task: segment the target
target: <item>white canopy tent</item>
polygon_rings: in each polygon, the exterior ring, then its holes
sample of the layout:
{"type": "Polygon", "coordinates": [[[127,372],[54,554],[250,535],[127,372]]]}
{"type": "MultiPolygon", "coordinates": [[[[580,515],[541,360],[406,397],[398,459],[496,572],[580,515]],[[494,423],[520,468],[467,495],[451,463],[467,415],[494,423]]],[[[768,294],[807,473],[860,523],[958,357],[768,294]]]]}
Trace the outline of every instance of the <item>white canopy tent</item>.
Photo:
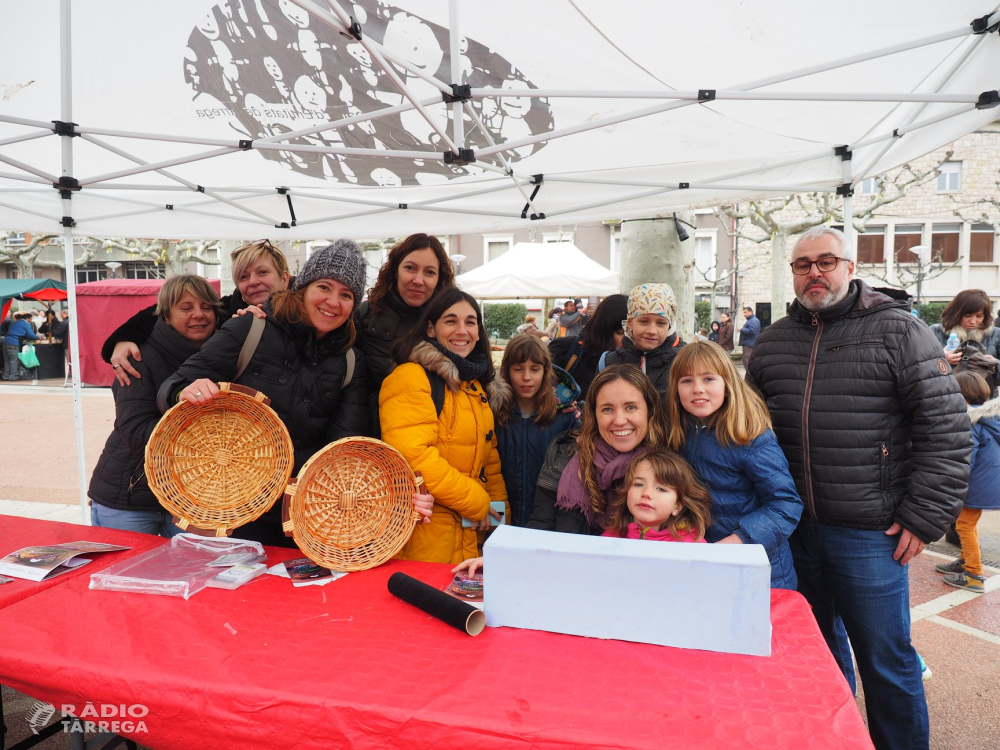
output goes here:
{"type": "Polygon", "coordinates": [[[618,292],[618,273],[609,270],[588,257],[571,242],[543,243],[518,243],[497,259],[457,277],[459,288],[480,299],[549,298],[570,296],[608,296],[618,292]]]}
{"type": "MultiPolygon", "coordinates": [[[[115,0],[46,0],[0,4],[0,21],[7,32],[0,54],[0,229],[64,233],[67,263],[72,263],[74,235],[226,239],[399,236],[417,230],[439,233],[489,232],[526,226],[544,218],[566,224],[597,219],[644,217],[687,206],[803,191],[838,190],[849,204],[852,185],[961,137],[994,119],[1000,98],[1000,47],[995,0],[901,0],[780,3],[565,0],[506,0],[502,4],[435,0],[180,0],[157,4],[115,0]]],[[[77,372],[74,366],[77,434],[82,435],[77,372]]]]}

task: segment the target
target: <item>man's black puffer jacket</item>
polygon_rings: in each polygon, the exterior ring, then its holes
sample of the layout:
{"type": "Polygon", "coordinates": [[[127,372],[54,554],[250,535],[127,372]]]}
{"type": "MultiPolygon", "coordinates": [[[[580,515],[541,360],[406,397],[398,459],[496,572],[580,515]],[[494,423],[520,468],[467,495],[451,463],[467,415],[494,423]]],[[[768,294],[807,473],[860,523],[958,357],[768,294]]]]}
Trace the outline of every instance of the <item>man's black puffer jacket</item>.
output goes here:
{"type": "Polygon", "coordinates": [[[896,522],[925,542],[937,540],[960,511],[968,486],[971,438],[966,406],[939,344],[926,325],[909,314],[909,296],[895,289],[873,289],[855,279],[844,302],[815,315],[794,301],[787,316],[770,326],[759,338],[748,367],[748,379],[764,397],[806,510],[803,516],[833,525],[883,531],[896,522]]]}
{"type": "MultiPolygon", "coordinates": [[[[332,441],[349,436],[366,436],[371,433],[367,402],[365,357],[355,349],[356,362],[351,382],[346,389],[342,389],[347,367],[344,346],[346,342],[346,326],[342,326],[316,342],[314,328],[275,319],[269,302],[263,307],[267,316],[262,337],[248,366],[236,382],[264,393],[288,430],[295,450],[295,472],[316,452],[332,441]]],[[[236,371],[239,354],[251,327],[253,315],[246,315],[230,320],[165,382],[159,393],[158,404],[162,409],[173,405],[182,389],[198,378],[208,378],[216,382],[231,381],[236,371]]]]}

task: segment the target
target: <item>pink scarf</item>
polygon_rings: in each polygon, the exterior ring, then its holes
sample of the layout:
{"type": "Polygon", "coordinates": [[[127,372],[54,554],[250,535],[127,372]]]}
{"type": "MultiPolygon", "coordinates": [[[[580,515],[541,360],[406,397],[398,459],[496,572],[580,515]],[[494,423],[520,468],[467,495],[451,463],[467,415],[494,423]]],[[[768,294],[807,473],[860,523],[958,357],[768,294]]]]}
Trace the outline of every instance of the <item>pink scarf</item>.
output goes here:
{"type": "MultiPolygon", "coordinates": [[[[563,471],[558,485],[556,507],[565,510],[577,510],[583,514],[591,528],[600,526],[604,520],[604,514],[595,514],[583,481],[579,478],[580,456],[578,451],[571,459],[563,471]]],[[[602,438],[598,437],[593,463],[597,471],[598,486],[607,499],[608,494],[616,484],[624,478],[628,466],[634,457],[647,453],[651,449],[646,445],[641,445],[626,453],[620,453],[606,443],[602,438]]]]}

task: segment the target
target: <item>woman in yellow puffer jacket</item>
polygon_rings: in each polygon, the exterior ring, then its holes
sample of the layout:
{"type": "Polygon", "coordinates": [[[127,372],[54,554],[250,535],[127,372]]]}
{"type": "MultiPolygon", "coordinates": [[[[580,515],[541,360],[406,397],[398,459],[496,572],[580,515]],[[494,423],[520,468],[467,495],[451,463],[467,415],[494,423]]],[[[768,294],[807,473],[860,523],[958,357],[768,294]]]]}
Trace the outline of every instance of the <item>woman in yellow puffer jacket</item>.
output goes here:
{"type": "Polygon", "coordinates": [[[489,343],[475,299],[460,290],[450,289],[433,298],[411,334],[398,344],[393,358],[401,364],[384,380],[379,396],[379,410],[383,440],[400,451],[413,470],[421,473],[434,502],[431,523],[418,526],[398,557],[402,559],[455,564],[478,554],[477,532],[490,528],[490,501],[504,501],[508,512],[506,492],[501,473],[493,415],[489,401],[495,387],[489,343]],[[462,527],[462,517],[474,522],[472,527],[462,527]],[[437,390],[439,410],[433,394],[437,390]]]}

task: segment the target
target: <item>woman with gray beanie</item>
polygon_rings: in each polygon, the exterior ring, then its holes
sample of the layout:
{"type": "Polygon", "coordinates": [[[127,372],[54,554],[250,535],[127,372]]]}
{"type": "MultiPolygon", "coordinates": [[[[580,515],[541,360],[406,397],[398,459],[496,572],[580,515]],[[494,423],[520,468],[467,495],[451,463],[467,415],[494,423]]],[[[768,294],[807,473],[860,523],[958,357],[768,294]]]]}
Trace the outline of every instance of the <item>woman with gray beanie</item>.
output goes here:
{"type": "MultiPolygon", "coordinates": [[[[239,374],[237,364],[255,318],[251,314],[229,320],[199,352],[187,360],[160,390],[158,404],[163,411],[182,399],[194,404],[206,404],[219,394],[218,382],[234,382],[263,392],[289,431],[295,451],[294,473],[314,454],[330,442],[348,436],[370,435],[371,429],[366,390],[366,359],[359,349],[352,347],[356,335],[353,317],[355,302],[361,299],[367,268],[361,249],[354,241],[340,240],[313,253],[295,280],[294,289],[277,292],[264,305],[265,316],[263,332],[246,367],[239,374]]],[[[264,516],[236,531],[239,537],[279,546],[295,546],[281,531],[279,503],[264,516]]]]}

